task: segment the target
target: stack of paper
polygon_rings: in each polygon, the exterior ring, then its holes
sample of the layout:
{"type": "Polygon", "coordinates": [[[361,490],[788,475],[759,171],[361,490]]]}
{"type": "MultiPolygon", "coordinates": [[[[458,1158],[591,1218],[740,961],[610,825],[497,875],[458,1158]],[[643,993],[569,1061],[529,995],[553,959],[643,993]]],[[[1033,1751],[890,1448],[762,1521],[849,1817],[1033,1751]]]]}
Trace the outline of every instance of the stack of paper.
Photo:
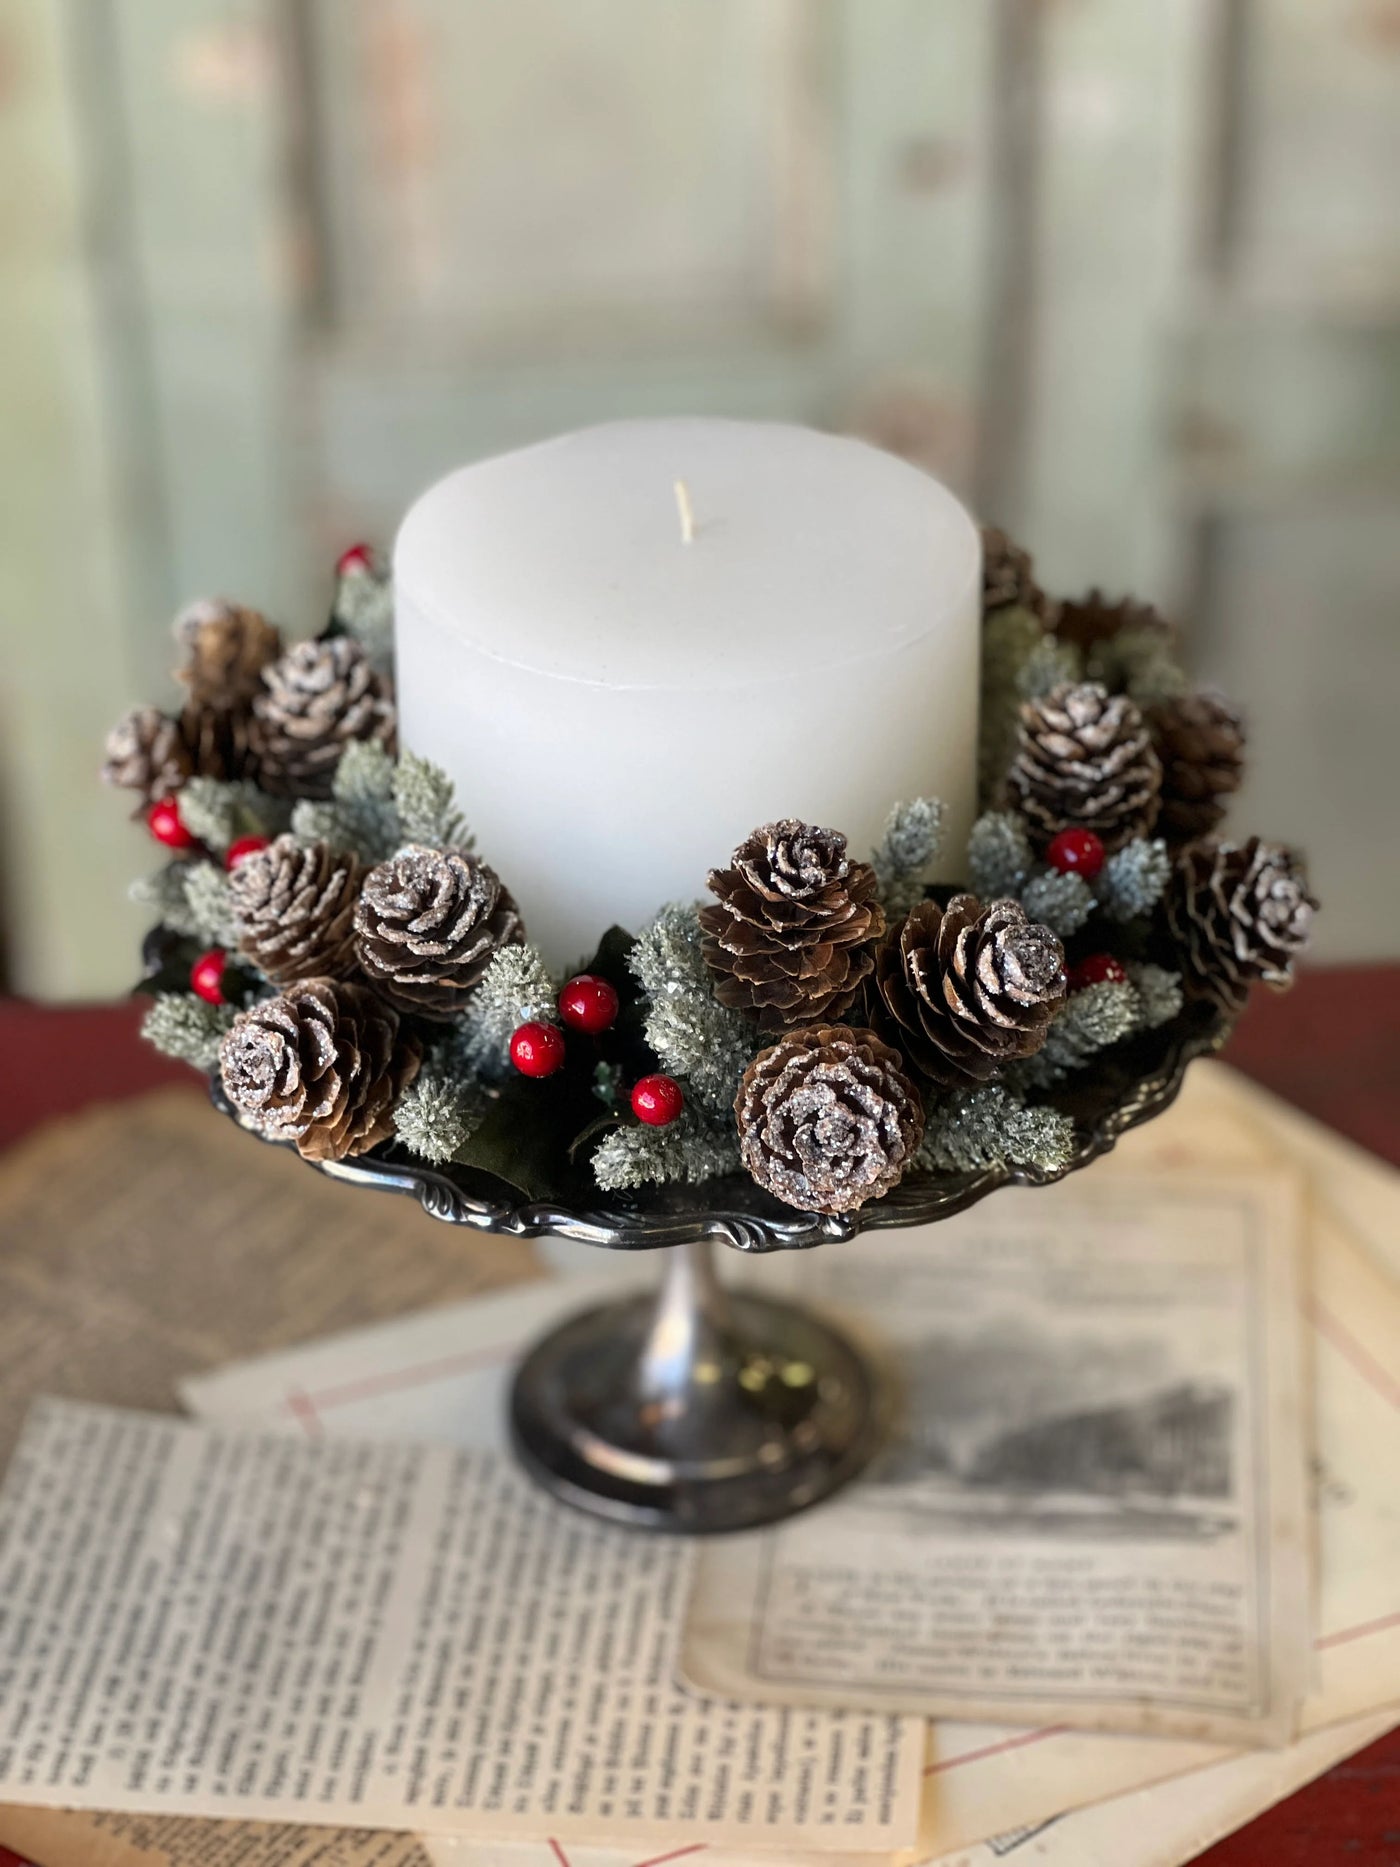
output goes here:
{"type": "Polygon", "coordinates": [[[188,1858],[217,1867],[420,1867],[423,1861],[622,1867],[704,1851],[714,1860],[1005,1860],[1157,1867],[1180,1861],[1393,1723],[1400,1694],[1400,1390],[1400,1297],[1380,1262],[1398,1235],[1396,1178],[1213,1066],[1195,1070],[1182,1104],[1093,1171],[1047,1193],[1004,1195],[945,1225],[728,1269],[862,1320],[909,1388],[901,1437],[870,1481],[787,1527],[694,1548],[608,1529],[554,1506],[517,1478],[499,1450],[501,1402],[512,1357],[541,1327],[616,1281],[565,1277],[409,1317],[188,1381],[187,1402],[211,1427],[49,1403],[33,1417],[0,1501],[0,1801],[51,1805],[0,1810],[0,1839],[54,1866],[151,1867],[188,1858]],[[236,1817],[181,1853],[182,1815],[236,1817]],[[338,1831],[257,1827],[253,1821],[338,1823],[338,1831]],[[150,1813],[96,1817],[51,1812],[62,1806],[150,1813]]]}

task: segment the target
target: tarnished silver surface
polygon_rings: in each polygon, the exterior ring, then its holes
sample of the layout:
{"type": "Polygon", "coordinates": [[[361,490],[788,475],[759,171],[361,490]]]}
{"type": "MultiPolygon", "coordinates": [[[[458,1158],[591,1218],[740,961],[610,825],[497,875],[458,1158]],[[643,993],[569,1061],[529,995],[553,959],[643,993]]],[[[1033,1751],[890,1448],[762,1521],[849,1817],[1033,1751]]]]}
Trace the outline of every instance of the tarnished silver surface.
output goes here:
{"type": "Polygon", "coordinates": [[[824,1498],[858,1471],[878,1445],[882,1406],[875,1372],[852,1345],[824,1322],[794,1306],[724,1292],[715,1273],[712,1240],[673,1247],[659,1292],[598,1306],[570,1318],[531,1349],[516,1375],[509,1406],[512,1440],[525,1468],[557,1497],[616,1521],[698,1535],[771,1523],[824,1498]]]}

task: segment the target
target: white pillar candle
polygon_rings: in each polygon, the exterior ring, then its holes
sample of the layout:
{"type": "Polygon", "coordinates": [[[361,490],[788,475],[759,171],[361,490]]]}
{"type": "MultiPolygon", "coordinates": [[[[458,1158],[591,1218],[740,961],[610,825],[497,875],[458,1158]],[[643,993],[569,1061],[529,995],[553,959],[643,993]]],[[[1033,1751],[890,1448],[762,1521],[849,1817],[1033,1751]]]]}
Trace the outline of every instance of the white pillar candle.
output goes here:
{"type": "Polygon", "coordinates": [[[611,923],[636,929],[665,902],[703,896],[706,876],[754,826],[789,816],[845,831],[853,855],[868,857],[894,801],[936,793],[948,804],[945,873],[956,873],[975,806],[980,562],[978,532],[962,505],[932,477],[867,445],[793,426],[676,418],[602,425],[459,470],[424,493],[405,518],[395,547],[396,659],[402,744],[448,771],[480,850],[516,895],[528,930],[554,964],[582,961],[611,923]]]}

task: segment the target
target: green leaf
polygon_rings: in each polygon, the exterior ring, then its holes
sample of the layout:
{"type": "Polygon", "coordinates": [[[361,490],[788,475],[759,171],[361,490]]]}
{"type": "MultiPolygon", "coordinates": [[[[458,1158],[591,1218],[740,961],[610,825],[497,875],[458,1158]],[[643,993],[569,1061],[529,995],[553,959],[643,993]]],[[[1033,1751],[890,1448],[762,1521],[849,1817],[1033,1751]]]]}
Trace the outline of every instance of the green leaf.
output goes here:
{"type": "Polygon", "coordinates": [[[559,1097],[551,1092],[550,1083],[524,1083],[509,1082],[492,1102],[484,1118],[455,1157],[458,1164],[493,1175],[529,1199],[547,1198],[559,1194],[565,1144],[560,1129],[559,1097]]]}
{"type": "Polygon", "coordinates": [[[637,985],[628,965],[628,957],[637,943],[635,937],[619,926],[614,925],[604,934],[592,959],[578,970],[603,977],[617,990],[624,1001],[636,995],[637,985]]]}
{"type": "Polygon", "coordinates": [[[622,1125],[622,1117],[614,1112],[600,1116],[589,1123],[577,1134],[569,1145],[568,1156],[571,1163],[576,1163],[581,1149],[605,1132],[622,1125]]]}

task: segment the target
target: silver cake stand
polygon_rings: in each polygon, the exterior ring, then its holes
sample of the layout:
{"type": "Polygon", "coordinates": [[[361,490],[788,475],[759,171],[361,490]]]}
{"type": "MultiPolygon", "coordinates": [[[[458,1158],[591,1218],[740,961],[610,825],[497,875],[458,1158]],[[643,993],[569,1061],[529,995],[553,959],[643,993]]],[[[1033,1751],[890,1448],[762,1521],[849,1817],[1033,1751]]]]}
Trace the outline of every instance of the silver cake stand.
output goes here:
{"type": "MultiPolygon", "coordinates": [[[[510,1431],[518,1457],[532,1476],[560,1499],[618,1522],[687,1533],[730,1532],[779,1520],[829,1495],[866,1464],[881,1440],[888,1400],[878,1369],[842,1332],[803,1308],[725,1289],[718,1276],[714,1245],[756,1254],[851,1242],[866,1230],[931,1223],[965,1209],[1003,1186],[1042,1186],[1093,1162],[1126,1131],[1163,1111],[1178,1094],[1188,1063],[1223,1046],[1231,1025],[1221,1014],[1195,1005],[1166,1027],[1115,1047],[1056,1103],[1076,1119],[1073,1158],[1056,1173],[1000,1165],[972,1174],[912,1176],[865,1210],[836,1217],[799,1213],[772,1200],[742,1176],[588,1209],[547,1202],[521,1203],[501,1182],[468,1170],[436,1171],[391,1148],[318,1169],[346,1183],[411,1195],[435,1219],[519,1238],[561,1237],[616,1251],[667,1250],[660,1289],[584,1309],[548,1333],[524,1356],[510,1396],[510,1431]]],[[[232,1114],[216,1080],[211,1089],[217,1106],[232,1114]]]]}

